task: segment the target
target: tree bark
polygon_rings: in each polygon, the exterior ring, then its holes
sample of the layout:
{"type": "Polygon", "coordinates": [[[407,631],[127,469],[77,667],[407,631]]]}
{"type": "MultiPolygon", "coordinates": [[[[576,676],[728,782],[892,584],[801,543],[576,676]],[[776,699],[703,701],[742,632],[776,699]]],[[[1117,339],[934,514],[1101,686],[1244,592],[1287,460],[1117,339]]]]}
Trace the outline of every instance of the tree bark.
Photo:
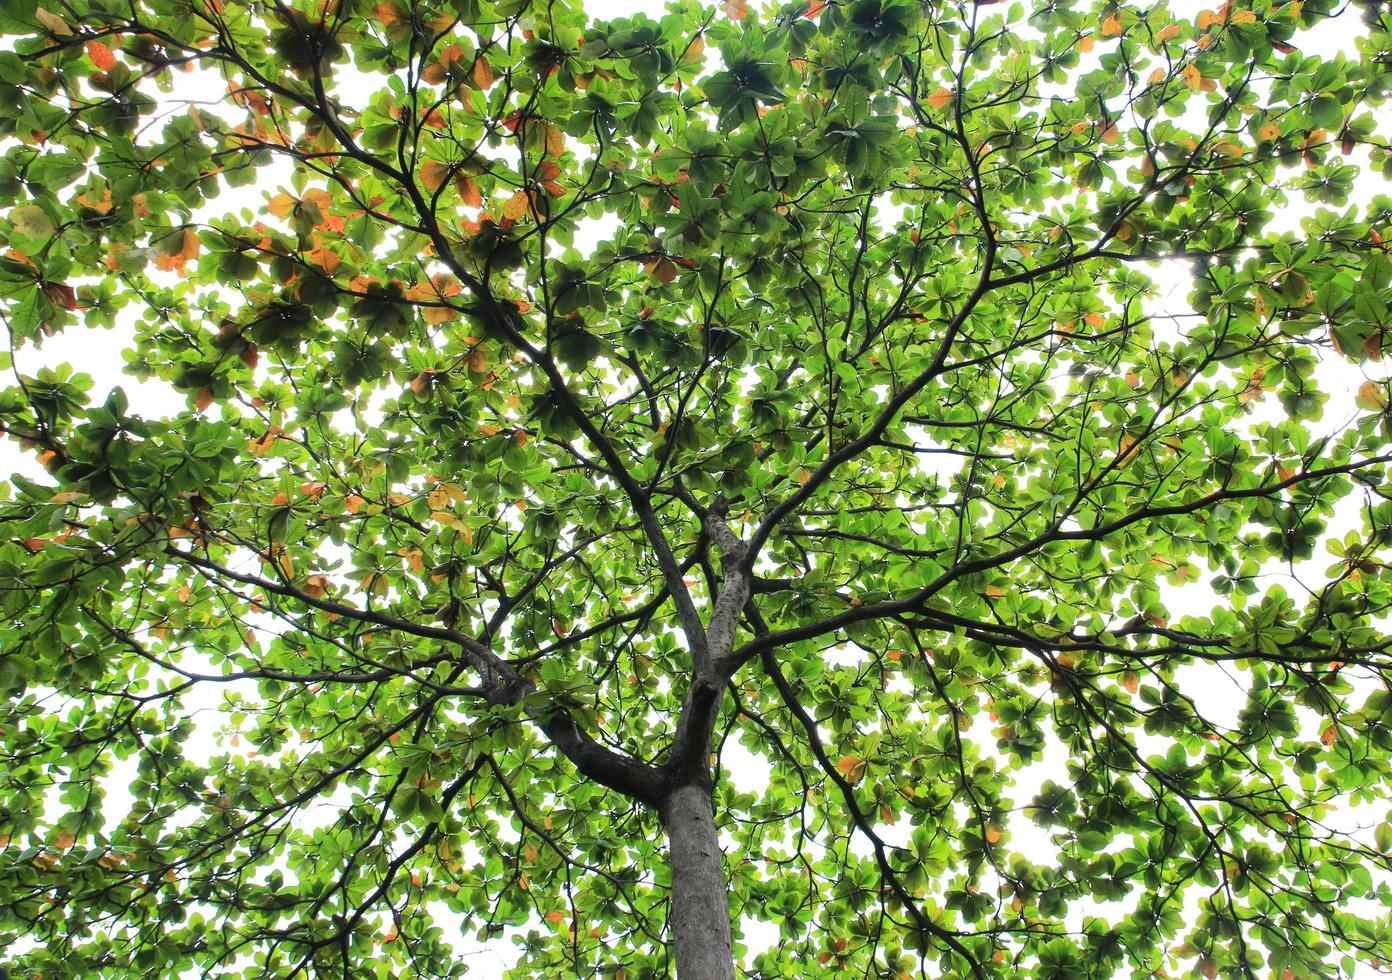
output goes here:
{"type": "Polygon", "coordinates": [[[728,899],[714,817],[712,796],[709,787],[697,784],[681,785],[670,793],[662,808],[662,815],[668,829],[672,888],[670,920],[678,980],[735,980],[728,899]]]}

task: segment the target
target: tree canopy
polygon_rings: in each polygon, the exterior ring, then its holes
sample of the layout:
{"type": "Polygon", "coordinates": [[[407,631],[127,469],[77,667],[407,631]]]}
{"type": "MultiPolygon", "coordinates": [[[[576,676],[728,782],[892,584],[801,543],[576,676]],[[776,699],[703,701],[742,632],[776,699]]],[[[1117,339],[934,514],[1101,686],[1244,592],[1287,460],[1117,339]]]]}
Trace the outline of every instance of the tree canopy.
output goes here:
{"type": "Polygon", "coordinates": [[[1388,383],[1392,149],[1383,138],[1392,73],[1392,13],[1376,1],[1230,0],[1211,10],[1093,0],[670,2],[664,12],[596,19],[573,0],[44,0],[0,9],[0,305],[8,335],[0,423],[25,461],[0,489],[0,959],[21,977],[460,977],[480,946],[511,950],[515,976],[724,977],[1336,977],[1391,961],[1392,693],[1388,383]],[[45,357],[44,340],[60,332],[123,354],[129,394],[45,357]]]}

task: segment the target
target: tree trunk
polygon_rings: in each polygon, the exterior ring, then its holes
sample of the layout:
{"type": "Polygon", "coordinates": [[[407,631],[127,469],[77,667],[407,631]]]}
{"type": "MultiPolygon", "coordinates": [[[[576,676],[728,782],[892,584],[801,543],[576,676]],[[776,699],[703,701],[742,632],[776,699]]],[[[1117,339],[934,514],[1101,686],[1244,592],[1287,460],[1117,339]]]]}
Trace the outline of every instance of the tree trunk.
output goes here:
{"type": "Polygon", "coordinates": [[[686,785],[678,788],[669,795],[663,807],[663,816],[668,828],[672,885],[670,929],[672,933],[678,980],[735,980],[728,900],[710,790],[700,785],[686,785]]]}

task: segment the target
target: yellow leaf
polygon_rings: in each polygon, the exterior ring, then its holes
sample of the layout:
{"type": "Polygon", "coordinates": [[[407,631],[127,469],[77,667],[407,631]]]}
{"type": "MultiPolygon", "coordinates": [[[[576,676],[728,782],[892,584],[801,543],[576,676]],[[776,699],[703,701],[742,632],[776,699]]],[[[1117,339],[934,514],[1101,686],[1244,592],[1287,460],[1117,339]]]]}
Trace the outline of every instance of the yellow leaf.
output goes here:
{"type": "Polygon", "coordinates": [[[986,588],[984,593],[987,598],[998,599],[1005,597],[1005,590],[999,586],[991,585],[986,588]]]}
{"type": "Polygon", "coordinates": [[[1136,672],[1131,670],[1126,670],[1122,676],[1122,685],[1128,692],[1133,695],[1137,693],[1139,686],[1139,678],[1136,672]]]}
{"type": "Polygon", "coordinates": [[[1280,137],[1282,132],[1280,126],[1274,123],[1268,123],[1259,127],[1257,131],[1258,137],[1264,141],[1273,141],[1280,137]]]}
{"type": "Polygon", "coordinates": [[[1372,411],[1380,411],[1386,408],[1388,404],[1388,397],[1383,385],[1375,381],[1368,380],[1361,383],[1354,402],[1360,407],[1372,411]]]}
{"type": "Polygon", "coordinates": [[[1079,41],[1079,50],[1083,53],[1089,53],[1095,48],[1095,38],[1090,35],[1082,37],[1079,41]]]}
{"type": "Polygon", "coordinates": [[[1254,25],[1257,21],[1257,17],[1255,12],[1251,10],[1241,10],[1232,14],[1230,23],[1244,25],[1254,25]]]}
{"type": "Polygon", "coordinates": [[[1130,463],[1139,454],[1140,448],[1139,440],[1129,433],[1123,432],[1118,445],[1118,458],[1122,464],[1130,463]]]}
{"type": "Polygon", "coordinates": [[[1197,66],[1191,63],[1183,69],[1182,75],[1185,85],[1192,89],[1201,89],[1204,80],[1200,71],[1197,66]]]}
{"type": "Polygon", "coordinates": [[[1157,32],[1156,37],[1157,41],[1164,42],[1171,40],[1180,35],[1181,29],[1178,24],[1170,23],[1157,32]]]}
{"type": "Polygon", "coordinates": [[[1084,321],[1087,325],[1095,329],[1101,329],[1105,324],[1105,317],[1099,312],[1094,311],[1085,314],[1084,321]]]}
{"type": "Polygon", "coordinates": [[[72,30],[61,17],[39,6],[35,11],[35,18],[51,33],[57,36],[72,36],[72,30]]]}
{"type": "Polygon", "coordinates": [[[702,34],[698,34],[688,45],[681,59],[683,64],[693,64],[699,62],[703,55],[706,47],[706,43],[702,34]]]}
{"type": "Polygon", "coordinates": [[[945,87],[940,87],[926,98],[928,102],[935,110],[941,110],[951,103],[955,97],[953,91],[945,87]]]}

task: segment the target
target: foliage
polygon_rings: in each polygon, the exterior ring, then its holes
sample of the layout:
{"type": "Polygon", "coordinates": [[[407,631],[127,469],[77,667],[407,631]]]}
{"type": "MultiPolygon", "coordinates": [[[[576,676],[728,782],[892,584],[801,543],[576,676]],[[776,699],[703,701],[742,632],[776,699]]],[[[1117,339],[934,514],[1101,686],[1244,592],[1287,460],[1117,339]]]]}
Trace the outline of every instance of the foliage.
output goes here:
{"type": "Polygon", "coordinates": [[[742,959],[748,976],[1157,976],[1337,976],[1392,955],[1386,912],[1391,837],[1385,808],[1392,752],[1387,387],[1390,198],[1372,191],[1392,168],[1375,116],[1392,86],[1392,13],[1374,2],[1239,0],[1191,17],[1167,5],[802,0],[769,9],[675,0],[663,14],[594,21],[566,0],[47,0],[2,7],[0,287],[11,344],[0,422],[43,465],[10,478],[0,506],[0,891],[7,964],[24,976],[457,976],[457,943],[521,944],[517,976],[667,976],[669,878],[657,808],[673,785],[712,784],[736,931],[759,946],[742,959]],[[129,328],[128,373],[184,394],[187,410],[164,417],[63,367],[39,367],[44,336],[129,328]],[[1318,57],[1301,46],[1334,16],[1354,55],[1318,57]],[[1369,373],[1357,394],[1320,387],[1338,363],[1369,373]],[[1222,719],[1198,703],[1217,682],[1241,701],[1222,719]],[[1158,281],[1185,280],[1189,308],[1162,303],[1158,281]]]}

